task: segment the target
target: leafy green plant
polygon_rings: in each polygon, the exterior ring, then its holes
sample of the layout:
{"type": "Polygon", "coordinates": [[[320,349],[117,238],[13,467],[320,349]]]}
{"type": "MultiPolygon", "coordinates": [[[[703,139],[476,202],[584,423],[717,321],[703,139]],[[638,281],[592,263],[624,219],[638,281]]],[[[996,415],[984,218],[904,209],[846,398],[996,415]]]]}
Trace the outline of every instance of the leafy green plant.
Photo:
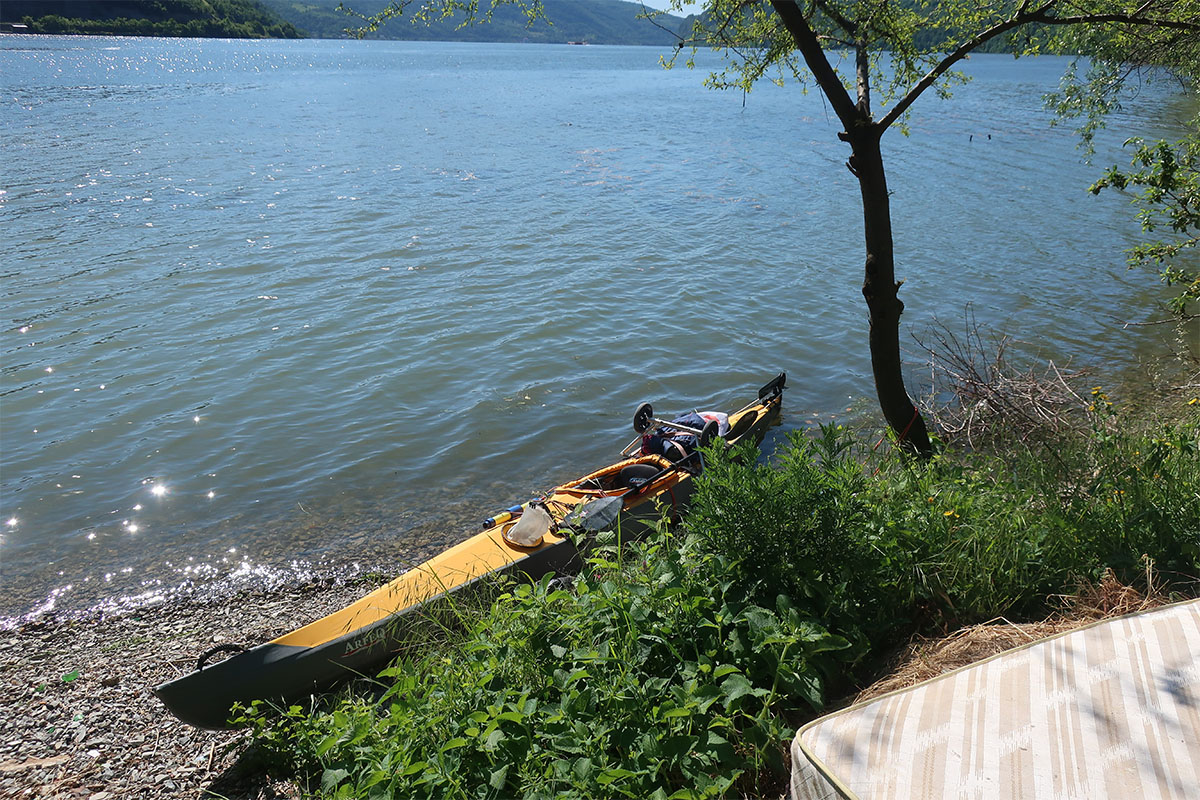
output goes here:
{"type": "Polygon", "coordinates": [[[876,454],[843,428],[830,425],[813,439],[795,435],[771,464],[756,464],[749,453],[710,453],[686,528],[624,545],[613,535],[601,535],[578,579],[492,587],[486,605],[470,603],[413,628],[414,646],[381,675],[372,692],[349,692],[317,710],[294,706],[270,716],[259,706],[241,712],[262,760],[307,781],[310,790],[323,797],[709,798],[779,794],[786,771],[782,756],[797,723],[821,710],[832,692],[870,673],[893,644],[911,634],[1007,615],[1012,618],[1045,616],[1050,597],[1111,568],[1128,584],[1143,573],[1143,554],[1155,560],[1161,576],[1194,593],[1200,545],[1200,418],[1142,429],[1095,389],[1089,424],[1058,439],[1057,460],[1018,444],[985,452],[948,449],[926,461],[876,454]]]}
{"type": "Polygon", "coordinates": [[[743,465],[715,454],[699,486],[688,523],[703,546],[734,563],[736,578],[759,598],[782,594],[865,651],[875,652],[915,632],[943,629],[1004,614],[1033,617],[1046,613],[1048,596],[1069,591],[1080,578],[1097,580],[1107,567],[1128,583],[1136,580],[1144,554],[1182,581],[1195,580],[1200,527],[1200,481],[1196,421],[1141,431],[1098,388],[1094,393],[1089,426],[1064,432],[1054,439],[1055,458],[1047,458],[1043,448],[1004,440],[988,451],[949,450],[923,462],[869,452],[845,430],[826,426],[815,440],[794,436],[772,464],[743,465]]]}
{"type": "Polygon", "coordinates": [[[1129,266],[1149,266],[1157,269],[1163,284],[1175,287],[1175,295],[1168,302],[1169,310],[1182,319],[1191,318],[1190,305],[1200,298],[1200,271],[1196,267],[1195,249],[1200,239],[1200,119],[1193,119],[1188,135],[1173,143],[1163,140],[1148,142],[1140,138],[1132,138],[1125,143],[1134,149],[1129,169],[1123,170],[1114,165],[1090,188],[1094,194],[1108,188],[1135,193],[1132,201],[1138,208],[1138,219],[1144,232],[1157,238],[1139,244],[1128,250],[1129,266]]]}
{"type": "Polygon", "coordinates": [[[499,597],[490,613],[455,646],[397,662],[380,677],[393,683],[380,700],[349,698],[329,713],[306,716],[294,707],[273,725],[259,724],[255,736],[267,753],[291,755],[295,768],[318,777],[322,794],[333,797],[719,797],[735,791],[777,790],[785,772],[781,746],[792,734],[791,720],[824,705],[824,677],[838,662],[848,643],[806,616],[783,597],[772,607],[758,606],[737,590],[730,565],[716,554],[705,554],[664,534],[658,544],[603,545],[569,590],[547,580],[514,587],[499,597]]]}
{"type": "Polygon", "coordinates": [[[797,432],[790,435],[786,445],[771,464],[756,464],[752,448],[726,455],[720,448],[710,454],[688,517],[688,527],[705,548],[736,565],[732,574],[743,590],[766,604],[781,594],[820,619],[836,619],[845,624],[858,615],[856,609],[862,599],[857,581],[870,557],[869,544],[862,535],[869,512],[861,497],[867,481],[861,464],[854,457],[856,445],[843,427],[824,426],[819,437],[812,440],[797,432]]]}

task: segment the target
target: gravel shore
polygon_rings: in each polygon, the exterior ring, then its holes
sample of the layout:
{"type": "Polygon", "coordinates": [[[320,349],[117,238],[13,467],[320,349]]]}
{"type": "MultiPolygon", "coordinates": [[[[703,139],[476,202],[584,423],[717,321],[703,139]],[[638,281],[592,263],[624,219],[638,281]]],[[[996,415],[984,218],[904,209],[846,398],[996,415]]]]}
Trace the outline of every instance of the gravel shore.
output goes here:
{"type": "Polygon", "coordinates": [[[5,709],[0,725],[0,798],[88,798],[92,800],[183,797],[286,798],[302,796],[297,786],[273,782],[239,762],[245,733],[200,731],[173,718],[151,692],[151,687],[192,669],[197,655],[217,643],[260,643],[344,605],[379,585],[383,578],[367,577],[348,582],[321,580],[270,592],[248,590],[209,604],[190,601],[166,603],[116,617],[46,618],[0,634],[0,689],[5,709]]]}

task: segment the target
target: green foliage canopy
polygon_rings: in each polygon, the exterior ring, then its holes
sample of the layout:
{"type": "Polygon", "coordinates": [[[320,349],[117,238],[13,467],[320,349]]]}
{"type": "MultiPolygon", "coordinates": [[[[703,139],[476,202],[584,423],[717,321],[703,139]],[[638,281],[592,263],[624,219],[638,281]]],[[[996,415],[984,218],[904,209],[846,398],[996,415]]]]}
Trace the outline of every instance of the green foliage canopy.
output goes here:
{"type": "Polygon", "coordinates": [[[1169,309],[1181,319],[1195,319],[1190,306],[1200,298],[1200,265],[1198,261],[1200,238],[1200,116],[1192,121],[1193,131],[1174,143],[1163,140],[1151,143],[1137,137],[1126,143],[1134,148],[1130,169],[1123,170],[1113,165],[1091,188],[1095,194],[1106,188],[1135,191],[1133,202],[1139,209],[1137,216],[1145,233],[1157,237],[1165,230],[1164,238],[1152,238],[1133,247],[1128,251],[1130,266],[1147,266],[1157,269],[1163,283],[1177,288],[1168,304],[1169,309]]]}
{"type": "MultiPolygon", "coordinates": [[[[707,0],[702,13],[694,18],[689,37],[679,39],[678,50],[712,47],[727,55],[725,70],[709,75],[710,85],[750,90],[762,77],[777,83],[790,79],[819,86],[837,106],[835,95],[846,94],[861,111],[872,113],[872,94],[886,109],[872,120],[885,127],[900,123],[914,101],[929,88],[945,96],[951,86],[966,79],[952,68],[973,52],[999,49],[1017,56],[1051,53],[1090,53],[1111,40],[1138,41],[1148,50],[1171,47],[1200,33],[1200,0],[1148,0],[1142,4],[1111,0],[1044,0],[1040,2],[1000,0],[814,0],[802,4],[790,0],[707,0]]],[[[682,10],[682,0],[672,0],[670,10],[682,10]]]]}
{"type": "MultiPolygon", "coordinates": [[[[1091,188],[1093,194],[1108,189],[1130,193],[1146,240],[1128,251],[1130,266],[1155,268],[1164,283],[1177,288],[1167,307],[1181,320],[1196,318],[1190,307],[1200,296],[1200,265],[1196,248],[1200,238],[1200,111],[1187,122],[1185,135],[1174,141],[1147,141],[1139,137],[1125,142],[1134,151],[1128,169],[1112,165],[1091,188]]],[[[1060,90],[1048,99],[1063,118],[1080,120],[1079,131],[1088,154],[1095,131],[1104,124],[1106,113],[1120,106],[1123,96],[1144,81],[1174,81],[1196,101],[1200,87],[1200,33],[1190,29],[1151,29],[1134,31],[1104,30],[1089,32],[1080,42],[1093,56],[1082,73],[1072,68],[1064,77],[1060,90]]]]}

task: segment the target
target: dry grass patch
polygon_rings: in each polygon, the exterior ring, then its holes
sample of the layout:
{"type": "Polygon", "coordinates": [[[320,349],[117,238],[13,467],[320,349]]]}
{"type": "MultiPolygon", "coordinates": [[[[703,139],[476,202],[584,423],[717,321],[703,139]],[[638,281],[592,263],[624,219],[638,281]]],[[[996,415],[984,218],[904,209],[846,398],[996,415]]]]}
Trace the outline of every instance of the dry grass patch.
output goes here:
{"type": "Polygon", "coordinates": [[[1008,650],[1110,618],[1118,617],[1166,605],[1174,600],[1156,580],[1152,564],[1146,564],[1146,592],[1122,583],[1109,569],[1098,584],[1084,584],[1075,594],[1059,596],[1062,609],[1044,620],[1026,623],[1014,623],[1002,617],[962,628],[947,636],[935,638],[919,637],[911,642],[895,660],[895,666],[883,677],[866,688],[853,699],[853,703],[863,702],[897,690],[901,690],[1008,650]]]}

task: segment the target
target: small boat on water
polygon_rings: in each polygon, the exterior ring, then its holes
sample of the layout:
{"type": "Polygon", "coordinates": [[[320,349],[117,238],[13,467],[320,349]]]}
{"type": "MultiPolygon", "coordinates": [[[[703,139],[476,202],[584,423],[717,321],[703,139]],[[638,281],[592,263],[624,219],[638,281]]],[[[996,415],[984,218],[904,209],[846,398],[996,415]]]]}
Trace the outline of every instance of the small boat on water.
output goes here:
{"type": "Polygon", "coordinates": [[[510,575],[533,581],[549,573],[567,574],[577,570],[599,530],[618,528],[627,539],[644,533],[666,508],[675,517],[684,508],[693,489],[692,478],[702,470],[701,447],[718,438],[730,446],[747,440],[760,444],[767,428],[778,420],[786,378],[782,373],[759,389],[756,399],[734,413],[693,412],[670,422],[655,418],[651,405],[643,403],[633,416],[638,437],[621,451],[622,459],[487,520],[484,530],[392,580],[349,606],[266,643],[249,649],[233,644],[218,645],[200,656],[194,670],[153,689],[172,714],[191,725],[211,729],[228,728],[231,707],[257,700],[283,702],[330,688],[355,676],[370,675],[397,653],[411,612],[439,598],[468,588],[487,576],[510,575]],[[208,660],[225,651],[233,655],[209,665],[208,660]]]}

